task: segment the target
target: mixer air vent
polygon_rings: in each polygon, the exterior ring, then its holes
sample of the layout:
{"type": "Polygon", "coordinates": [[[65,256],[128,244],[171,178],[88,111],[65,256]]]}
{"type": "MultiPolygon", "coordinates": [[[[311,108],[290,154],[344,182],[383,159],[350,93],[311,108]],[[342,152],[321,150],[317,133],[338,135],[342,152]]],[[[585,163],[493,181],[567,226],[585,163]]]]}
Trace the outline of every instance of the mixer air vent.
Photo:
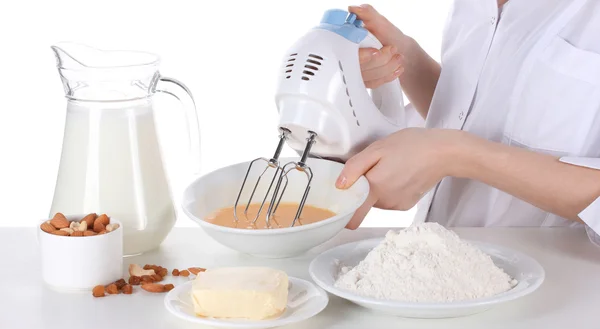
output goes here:
{"type": "Polygon", "coordinates": [[[293,69],[294,63],[296,59],[297,53],[292,53],[294,54],[291,54],[286,62],[285,69],[286,79],[290,79],[291,78],[291,74],[293,69]]]}
{"type": "Polygon", "coordinates": [[[313,78],[321,65],[322,65],[323,57],[320,56],[315,54],[309,54],[303,69],[301,80],[309,81],[312,76],[313,78]]]}
{"type": "Polygon", "coordinates": [[[345,87],[345,91],[348,98],[348,102],[353,115],[356,120],[357,127],[358,126],[360,126],[360,124],[357,118],[355,110],[354,110],[352,101],[347,84],[343,68],[341,61],[338,61],[338,63],[342,77],[342,81],[343,81],[345,87]]]}

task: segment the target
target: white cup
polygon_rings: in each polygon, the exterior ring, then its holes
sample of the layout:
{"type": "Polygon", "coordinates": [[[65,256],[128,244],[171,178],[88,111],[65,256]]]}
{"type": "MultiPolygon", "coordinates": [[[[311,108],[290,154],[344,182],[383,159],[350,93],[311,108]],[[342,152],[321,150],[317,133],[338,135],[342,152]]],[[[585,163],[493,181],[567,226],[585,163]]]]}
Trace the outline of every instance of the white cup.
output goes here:
{"type": "MultiPolygon", "coordinates": [[[[40,225],[37,227],[41,258],[42,276],[44,282],[51,288],[61,291],[88,291],[99,285],[107,285],[123,277],[123,233],[122,223],[110,217],[110,223],[118,223],[119,227],[115,230],[101,235],[79,237],[61,236],[47,233],[41,230],[40,225]]],[[[86,215],[66,215],[69,221],[79,221],[86,215]]],[[[39,223],[40,224],[50,219],[47,219],[39,223]]]]}

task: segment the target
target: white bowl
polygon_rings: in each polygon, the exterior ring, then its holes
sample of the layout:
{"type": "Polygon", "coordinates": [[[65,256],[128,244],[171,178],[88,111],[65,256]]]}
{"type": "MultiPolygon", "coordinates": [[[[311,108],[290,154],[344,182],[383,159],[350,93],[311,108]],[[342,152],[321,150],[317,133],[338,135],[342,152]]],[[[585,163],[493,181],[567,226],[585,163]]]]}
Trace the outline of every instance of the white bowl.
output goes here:
{"type": "Polygon", "coordinates": [[[283,326],[304,321],[320,313],[327,305],[329,300],[326,292],[311,282],[293,277],[289,277],[288,301],[285,312],[280,316],[274,319],[260,320],[226,319],[204,318],[195,315],[193,305],[191,298],[192,281],[177,286],[166,295],[164,301],[165,306],[170,313],[184,320],[197,324],[218,328],[259,329],[271,328],[283,326]]]}
{"type": "Polygon", "coordinates": [[[332,248],[318,256],[310,263],[309,272],[315,283],[325,290],[332,294],[366,308],[384,314],[410,318],[445,318],[467,316],[485,311],[499,304],[521,298],[534,292],[543,283],[545,275],[543,267],[534,259],[529,256],[505,247],[474,241],[468,241],[473,245],[491,257],[495,264],[513,278],[518,280],[518,284],[509,291],[491,297],[465,301],[442,303],[425,303],[403,302],[384,300],[361,296],[354,293],[334,286],[341,266],[355,266],[366,257],[369,252],[381,242],[384,238],[377,238],[347,244],[332,248]]]}
{"type": "MultiPolygon", "coordinates": [[[[123,235],[122,223],[110,217],[111,223],[118,223],[120,228],[102,235],[80,237],[60,236],[43,232],[38,224],[37,229],[41,260],[43,282],[53,289],[66,292],[88,291],[97,285],[107,285],[123,277],[123,235]]],[[[79,221],[86,215],[65,215],[69,221],[79,221]]],[[[40,224],[50,219],[44,219],[40,224]]]]}
{"type": "MultiPolygon", "coordinates": [[[[183,200],[183,211],[206,231],[208,235],[223,245],[240,252],[266,258],[283,258],[299,255],[327,241],[339,233],[347,224],[358,207],[363,204],[369,194],[369,184],[365,177],[361,177],[350,189],[342,190],[335,188],[335,182],[343,167],[343,164],[327,160],[310,158],[307,162],[313,173],[311,188],[306,204],[328,209],[336,213],[336,216],[315,223],[287,228],[250,230],[224,227],[203,220],[212,213],[222,207],[233,207],[250,162],[239,163],[216,170],[196,180],[185,190],[183,200]]],[[[303,173],[296,172],[289,175],[289,184],[281,202],[299,202],[306,186],[307,180],[303,173]]],[[[251,170],[238,205],[246,204],[257,178],[266,166],[265,162],[259,162],[251,170]]],[[[256,192],[253,202],[261,200],[271,181],[265,176],[256,192]]],[[[297,161],[297,158],[282,158],[280,162],[297,161]]]]}

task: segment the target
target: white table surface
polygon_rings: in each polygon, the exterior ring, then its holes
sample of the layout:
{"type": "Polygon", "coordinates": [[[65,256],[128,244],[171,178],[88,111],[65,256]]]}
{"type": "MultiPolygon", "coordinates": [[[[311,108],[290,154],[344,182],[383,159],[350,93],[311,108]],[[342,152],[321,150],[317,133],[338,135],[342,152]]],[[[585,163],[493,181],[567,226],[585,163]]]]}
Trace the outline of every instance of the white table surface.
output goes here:
{"type": "MultiPolygon", "coordinates": [[[[285,327],[286,329],[363,328],[505,328],[547,329],[552,328],[600,328],[600,249],[588,242],[584,230],[564,228],[457,228],[456,233],[465,238],[500,244],[522,251],[537,259],[546,270],[546,279],[543,285],[531,295],[476,315],[462,318],[435,320],[406,319],[376,314],[331,295],[328,307],[317,316],[301,323],[285,327]]],[[[205,328],[181,320],[167,312],[163,305],[164,294],[150,294],[136,287],[133,295],[112,295],[102,298],[93,298],[91,293],[57,293],[45,287],[41,281],[38,246],[33,228],[0,228],[0,329],[59,328],[63,329],[180,328],[205,328]]],[[[342,232],[334,239],[303,256],[291,259],[269,260],[256,258],[238,253],[221,246],[205,235],[201,228],[175,228],[158,250],[140,256],[125,258],[125,263],[156,264],[169,268],[204,267],[243,265],[266,265],[285,270],[289,275],[309,279],[308,264],[318,253],[340,244],[385,235],[386,228],[369,228],[342,232]]],[[[174,284],[184,282],[185,278],[170,278],[174,284]]]]}

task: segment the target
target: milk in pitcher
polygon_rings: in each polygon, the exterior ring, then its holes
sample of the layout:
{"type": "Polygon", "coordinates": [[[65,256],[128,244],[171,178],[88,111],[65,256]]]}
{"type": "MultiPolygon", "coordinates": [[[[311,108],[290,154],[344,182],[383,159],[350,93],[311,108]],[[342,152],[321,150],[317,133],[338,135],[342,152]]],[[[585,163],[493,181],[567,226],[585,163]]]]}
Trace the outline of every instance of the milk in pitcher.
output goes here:
{"type": "Polygon", "coordinates": [[[124,227],[124,254],[129,255],[138,254],[153,248],[161,243],[174,225],[176,217],[170,189],[164,168],[154,122],[151,99],[147,98],[137,100],[106,102],[90,102],[69,100],[67,108],[67,115],[61,161],[51,213],[61,212],[71,214],[104,213],[121,221],[124,227]]]}

